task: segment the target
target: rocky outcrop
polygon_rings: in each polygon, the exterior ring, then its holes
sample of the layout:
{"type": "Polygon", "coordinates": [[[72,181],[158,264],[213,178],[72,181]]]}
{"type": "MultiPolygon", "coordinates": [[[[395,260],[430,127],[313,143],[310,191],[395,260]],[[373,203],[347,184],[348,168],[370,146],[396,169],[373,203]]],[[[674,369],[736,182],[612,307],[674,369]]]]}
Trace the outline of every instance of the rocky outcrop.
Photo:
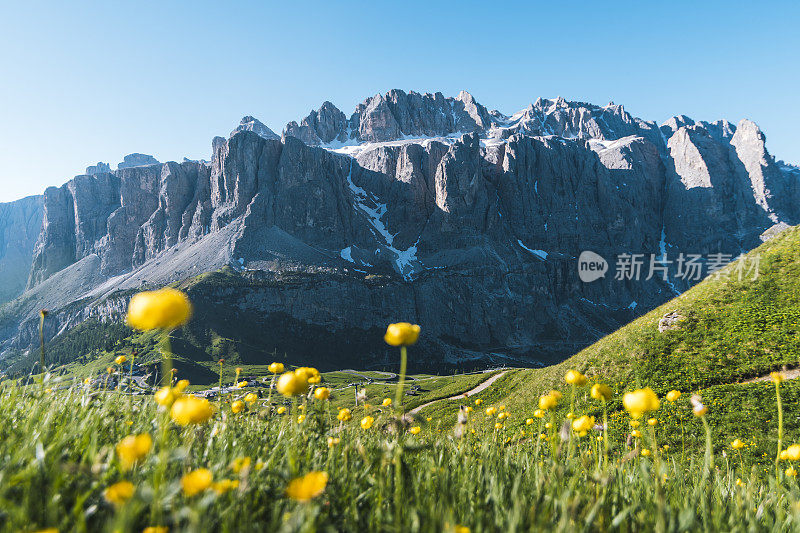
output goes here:
{"type": "Polygon", "coordinates": [[[86,168],[85,173],[87,175],[94,175],[104,173],[110,173],[111,171],[110,167],[107,163],[99,162],[96,165],[90,166],[86,168]]]}
{"type": "Polygon", "coordinates": [[[42,196],[32,196],[14,202],[0,203],[0,305],[16,297],[24,290],[30,271],[34,246],[42,228],[43,200],[42,196]]]}
{"type": "Polygon", "coordinates": [[[118,164],[118,169],[137,167],[141,166],[158,165],[160,162],[150,155],[138,153],[132,153],[124,156],[123,161],[118,164]]]}
{"type": "MultiPolygon", "coordinates": [[[[229,137],[212,140],[212,162],[145,164],[82,176],[44,193],[42,230],[32,254],[28,291],[15,305],[16,313],[0,316],[0,350],[23,349],[25,342],[8,320],[23,315],[34,321],[38,303],[59,307],[75,301],[100,303],[131,290],[180,280],[225,267],[234,274],[196,296],[206,301],[193,338],[201,338],[210,323],[221,337],[248,336],[243,346],[303,352],[296,339],[262,332],[283,326],[300,339],[315,338],[314,351],[321,358],[337,357],[336,344],[346,337],[375,362],[384,354],[380,345],[360,345],[356,337],[374,333],[390,320],[411,320],[424,324],[425,355],[430,365],[472,358],[502,357],[525,363],[564,356],[695,283],[677,276],[677,254],[737,254],[758,245],[766,229],[800,222],[800,170],[775,161],[767,151],[763,134],[753,123],[697,122],[682,115],[659,127],[630,115],[622,106],[540,99],[513,116],[490,112],[465,91],[456,98],[392,90],[362,102],[349,119],[328,101],[297,123],[288,123],[281,138],[249,116],[229,137]],[[576,257],[589,250],[610,262],[610,275],[588,284],[579,280],[576,257]],[[637,279],[615,278],[614,270],[620,254],[643,254],[637,279]],[[220,301],[234,311],[248,310],[247,329],[266,336],[260,341],[237,329],[220,301]],[[666,276],[649,275],[650,254],[665,255],[666,276]],[[237,291],[227,290],[224,283],[236,283],[237,291]]],[[[67,328],[79,317],[72,309],[60,325],[67,328]]]]}

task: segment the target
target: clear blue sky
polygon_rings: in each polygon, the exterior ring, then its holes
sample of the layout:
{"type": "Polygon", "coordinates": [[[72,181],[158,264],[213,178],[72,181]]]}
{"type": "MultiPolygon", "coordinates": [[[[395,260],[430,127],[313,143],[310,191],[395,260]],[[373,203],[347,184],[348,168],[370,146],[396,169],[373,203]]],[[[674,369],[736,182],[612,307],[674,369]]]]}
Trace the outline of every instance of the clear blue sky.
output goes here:
{"type": "Polygon", "coordinates": [[[287,121],[301,118],[327,98],[349,115],[364,97],[395,88],[442,92],[450,96],[465,88],[486,106],[510,114],[543,95],[604,104],[611,99],[639,117],[660,122],[681,112],[695,119],[754,119],[768,135],[768,148],[777,158],[800,163],[800,146],[796,129],[800,119],[800,7],[794,2],[673,1],[669,2],[433,2],[244,2],[216,2],[34,2],[7,2],[0,10],[0,201],[12,200],[60,184],[98,160],[116,165],[129,152],[151,153],[161,161],[209,157],[212,136],[227,135],[243,115],[252,114],[279,133],[287,121]]]}

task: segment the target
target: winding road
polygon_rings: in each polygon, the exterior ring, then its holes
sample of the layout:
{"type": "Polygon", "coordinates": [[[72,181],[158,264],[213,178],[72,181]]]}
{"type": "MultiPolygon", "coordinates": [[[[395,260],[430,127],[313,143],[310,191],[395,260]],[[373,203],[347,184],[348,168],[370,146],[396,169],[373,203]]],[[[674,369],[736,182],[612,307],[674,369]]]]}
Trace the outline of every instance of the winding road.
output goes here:
{"type": "Polygon", "coordinates": [[[464,393],[454,396],[440,399],[425,403],[413,409],[408,413],[412,414],[416,414],[424,408],[440,401],[462,399],[466,396],[468,397],[479,393],[486,389],[509,371],[505,370],[489,378],[474,388],[464,393]]]}

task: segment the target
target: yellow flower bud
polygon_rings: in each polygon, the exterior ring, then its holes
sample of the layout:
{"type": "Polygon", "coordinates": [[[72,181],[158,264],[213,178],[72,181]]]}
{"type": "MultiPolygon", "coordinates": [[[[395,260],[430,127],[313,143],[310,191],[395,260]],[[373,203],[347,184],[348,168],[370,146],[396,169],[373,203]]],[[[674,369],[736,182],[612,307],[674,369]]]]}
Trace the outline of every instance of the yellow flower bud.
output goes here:
{"type": "Polygon", "coordinates": [[[239,400],[235,400],[231,405],[231,409],[234,414],[237,414],[241,412],[245,409],[245,405],[243,401],[239,400]]]}
{"type": "Polygon", "coordinates": [[[109,486],[104,492],[104,498],[109,502],[117,506],[121,506],[131,499],[135,491],[133,484],[127,481],[122,481],[109,486]]]}
{"type": "Polygon", "coordinates": [[[575,370],[569,370],[565,375],[565,379],[566,383],[571,385],[578,386],[582,386],[586,384],[587,380],[586,376],[580,372],[575,370]]]}
{"type": "Polygon", "coordinates": [[[330,389],[325,387],[319,387],[315,389],[314,394],[315,398],[319,400],[326,400],[330,397],[330,393],[331,393],[330,389]]]}
{"type": "Polygon", "coordinates": [[[273,362],[268,367],[268,369],[271,373],[276,374],[283,373],[284,371],[284,365],[283,363],[273,362]]]}
{"type": "Polygon", "coordinates": [[[649,387],[626,393],[623,397],[623,405],[633,418],[639,418],[644,414],[648,412],[657,410],[660,406],[659,400],[656,394],[649,387]]]}
{"type": "Polygon", "coordinates": [[[286,494],[289,498],[302,502],[310,501],[311,499],[320,495],[325,490],[328,480],[328,474],[324,472],[311,472],[303,476],[292,480],[287,487],[286,494]]]}
{"type": "Polygon", "coordinates": [[[205,468],[201,468],[188,473],[182,476],[180,483],[184,493],[187,497],[191,497],[204,491],[211,487],[213,480],[213,475],[211,471],[205,468]]]}
{"type": "Polygon", "coordinates": [[[667,393],[666,398],[668,401],[673,402],[677,401],[680,397],[681,396],[681,392],[677,390],[671,390],[671,391],[667,393]]]}
{"type": "Polygon", "coordinates": [[[590,393],[592,398],[599,401],[608,401],[612,396],[612,391],[608,386],[604,384],[599,383],[592,386],[590,393]]]}
{"type": "Polygon", "coordinates": [[[387,328],[387,329],[384,339],[387,344],[394,346],[406,346],[415,344],[417,341],[421,330],[420,326],[404,322],[391,324],[387,328]]]}
{"type": "Polygon", "coordinates": [[[191,396],[185,396],[176,400],[173,404],[170,413],[173,420],[181,426],[185,426],[191,424],[200,424],[205,422],[213,416],[214,412],[214,408],[208,400],[191,396]]]}
{"type": "Polygon", "coordinates": [[[191,316],[192,306],[186,294],[173,288],[165,288],[155,291],[140,292],[132,297],[128,307],[126,320],[129,325],[135,329],[144,330],[162,329],[169,330],[176,328],[186,323],[191,316]]]}

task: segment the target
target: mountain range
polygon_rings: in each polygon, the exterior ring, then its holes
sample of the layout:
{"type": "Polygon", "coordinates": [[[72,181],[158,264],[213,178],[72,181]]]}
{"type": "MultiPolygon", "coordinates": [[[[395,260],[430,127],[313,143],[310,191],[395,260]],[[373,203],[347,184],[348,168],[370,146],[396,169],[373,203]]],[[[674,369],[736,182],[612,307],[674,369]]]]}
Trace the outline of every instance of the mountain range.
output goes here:
{"type": "Polygon", "coordinates": [[[416,366],[429,368],[506,363],[533,365],[560,360],[689,288],[696,280],[681,277],[678,256],[717,254],[733,259],[783,228],[800,223],[800,169],[777,160],[767,151],[765,134],[750,120],[705,122],[678,115],[661,125],[634,117],[618,104],[601,105],[542,98],[511,116],[484,107],[465,91],[454,97],[393,90],[361,102],[349,118],[328,101],[278,135],[252,116],[244,117],[227,138],[214,137],[210,161],[159,162],[145,154],[131,154],[114,170],[101,161],[60,187],[49,187],[42,195],[0,205],[0,306],[0,361],[23,358],[38,342],[38,310],[50,310],[45,332],[49,342],[82,326],[120,321],[132,292],[169,283],[183,284],[198,309],[191,326],[176,335],[176,348],[197,359],[235,353],[243,359],[261,362],[275,351],[326,368],[382,366],[395,357],[381,342],[381,332],[389,322],[404,320],[423,325],[422,341],[416,351],[416,366]],[[608,260],[610,272],[595,282],[580,281],[577,257],[589,250],[608,260]],[[614,266],[622,254],[644,254],[642,279],[615,279],[614,266]],[[658,256],[668,274],[646,277],[650,256],[658,256]]]}

